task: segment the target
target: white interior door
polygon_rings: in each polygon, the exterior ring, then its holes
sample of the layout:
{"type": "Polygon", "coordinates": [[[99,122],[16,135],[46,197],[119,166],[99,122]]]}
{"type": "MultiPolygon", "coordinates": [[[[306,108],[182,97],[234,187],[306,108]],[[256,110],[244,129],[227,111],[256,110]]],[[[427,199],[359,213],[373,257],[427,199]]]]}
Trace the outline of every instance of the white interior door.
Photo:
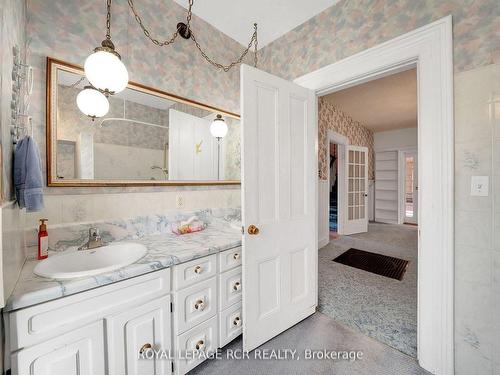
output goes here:
{"type": "Polygon", "coordinates": [[[252,350],[313,313],[317,303],[317,146],[316,99],[312,91],[244,64],[241,69],[242,149],[242,199],[244,233],[243,242],[243,346],[245,350],[252,350]]]}
{"type": "Polygon", "coordinates": [[[346,153],[346,181],[347,203],[345,213],[345,224],[343,234],[351,234],[368,232],[368,149],[365,147],[349,145],[345,147],[346,153]]]}

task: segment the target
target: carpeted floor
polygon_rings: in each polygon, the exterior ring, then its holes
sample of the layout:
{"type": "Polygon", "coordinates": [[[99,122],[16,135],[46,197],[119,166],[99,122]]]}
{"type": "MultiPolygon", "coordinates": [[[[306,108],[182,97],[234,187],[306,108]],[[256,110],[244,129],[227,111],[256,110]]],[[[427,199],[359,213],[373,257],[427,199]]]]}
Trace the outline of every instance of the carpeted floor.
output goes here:
{"type": "Polygon", "coordinates": [[[319,250],[319,311],[333,318],[341,323],[416,358],[417,328],[417,227],[413,226],[370,223],[368,233],[340,237],[319,250]],[[352,247],[404,259],[410,261],[407,271],[402,281],[392,279],[340,264],[331,260],[352,247]]]}

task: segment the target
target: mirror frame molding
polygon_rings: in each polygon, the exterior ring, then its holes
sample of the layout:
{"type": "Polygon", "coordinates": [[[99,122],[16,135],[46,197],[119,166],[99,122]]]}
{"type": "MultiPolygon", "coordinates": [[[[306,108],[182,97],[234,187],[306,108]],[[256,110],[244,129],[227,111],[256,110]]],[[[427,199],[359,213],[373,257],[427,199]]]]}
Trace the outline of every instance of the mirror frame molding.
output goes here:
{"type": "MultiPolygon", "coordinates": [[[[128,187],[151,186],[199,186],[222,185],[241,185],[241,180],[227,180],[219,181],[215,180],[207,181],[196,181],[192,180],[180,181],[138,180],[89,180],[67,179],[63,181],[59,180],[55,177],[57,173],[57,148],[55,136],[55,119],[52,112],[53,105],[52,101],[52,97],[55,81],[57,77],[55,73],[58,68],[63,68],[68,71],[75,73],[82,74],[84,71],[82,67],[75,64],[69,63],[55,58],[47,57],[46,60],[46,153],[47,175],[47,187],[128,187]]],[[[215,107],[141,84],[130,81],[126,87],[139,91],[190,105],[198,108],[216,112],[241,121],[240,115],[215,107]]]]}

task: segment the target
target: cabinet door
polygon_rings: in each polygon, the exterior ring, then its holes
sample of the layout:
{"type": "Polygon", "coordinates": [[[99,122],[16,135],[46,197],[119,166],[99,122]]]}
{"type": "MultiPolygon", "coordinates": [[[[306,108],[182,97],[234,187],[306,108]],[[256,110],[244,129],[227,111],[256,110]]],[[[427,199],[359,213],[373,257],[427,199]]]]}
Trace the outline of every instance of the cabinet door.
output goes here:
{"type": "Polygon", "coordinates": [[[105,362],[103,325],[102,320],[93,324],[80,328],[51,340],[19,351],[12,356],[12,366],[13,374],[20,375],[105,375],[105,362]]]}
{"type": "Polygon", "coordinates": [[[171,349],[171,335],[170,296],[166,296],[137,307],[129,309],[123,313],[106,318],[107,339],[109,374],[132,375],[162,375],[171,373],[171,362],[162,357],[158,360],[141,358],[140,353],[148,348],[152,348],[156,350],[165,350],[168,355],[171,349]]]}

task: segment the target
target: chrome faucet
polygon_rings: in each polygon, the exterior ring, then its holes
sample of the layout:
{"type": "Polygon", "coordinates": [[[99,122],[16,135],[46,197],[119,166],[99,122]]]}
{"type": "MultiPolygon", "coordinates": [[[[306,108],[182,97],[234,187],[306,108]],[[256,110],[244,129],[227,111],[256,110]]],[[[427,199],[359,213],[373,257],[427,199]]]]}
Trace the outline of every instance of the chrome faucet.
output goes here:
{"type": "Polygon", "coordinates": [[[87,250],[105,246],[106,244],[102,239],[99,233],[99,229],[95,228],[91,227],[93,228],[89,228],[89,238],[87,243],[79,247],[78,250],[87,250]]]}

